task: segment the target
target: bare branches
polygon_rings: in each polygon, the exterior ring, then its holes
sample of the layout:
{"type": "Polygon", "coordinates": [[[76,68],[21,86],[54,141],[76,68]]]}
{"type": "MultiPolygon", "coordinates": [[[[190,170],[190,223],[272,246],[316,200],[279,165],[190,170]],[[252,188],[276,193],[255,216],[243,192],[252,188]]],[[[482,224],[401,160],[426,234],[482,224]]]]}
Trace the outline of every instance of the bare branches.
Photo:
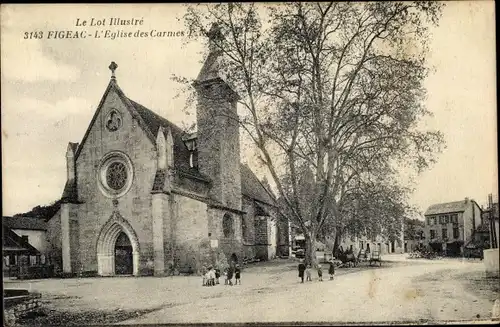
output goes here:
{"type": "Polygon", "coordinates": [[[394,2],[354,3],[331,2],[327,3],[294,3],[274,5],[265,10],[258,10],[254,4],[236,3],[209,5],[203,11],[197,6],[190,7],[185,20],[191,30],[206,34],[206,26],[215,21],[221,25],[223,36],[215,46],[223,54],[218,69],[226,73],[227,81],[241,97],[242,117],[239,121],[257,148],[272,178],[279,196],[281,213],[298,223],[305,233],[318,234],[325,230],[349,230],[350,226],[355,229],[364,224],[371,233],[391,229],[380,217],[395,224],[404,207],[405,190],[395,181],[393,165],[411,163],[419,170],[426,168],[435,160],[434,155],[442,149],[443,141],[441,133],[416,130],[417,122],[427,113],[423,104],[425,93],[422,83],[427,74],[424,45],[416,54],[406,52],[406,42],[423,45],[429,21],[437,24],[442,4],[415,2],[394,2]],[[261,23],[261,13],[270,16],[270,26],[265,29],[261,23]],[[393,197],[384,205],[383,196],[393,197]]]}

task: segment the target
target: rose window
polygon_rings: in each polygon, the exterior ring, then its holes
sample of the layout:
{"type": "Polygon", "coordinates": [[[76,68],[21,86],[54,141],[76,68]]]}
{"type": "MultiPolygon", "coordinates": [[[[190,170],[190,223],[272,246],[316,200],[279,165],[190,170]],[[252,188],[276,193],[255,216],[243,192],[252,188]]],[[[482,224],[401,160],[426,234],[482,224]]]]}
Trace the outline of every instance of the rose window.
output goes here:
{"type": "Polygon", "coordinates": [[[106,172],[106,181],[108,186],[114,190],[118,190],[122,189],[125,185],[127,180],[127,170],[125,166],[122,162],[112,162],[109,166],[106,172]]]}
{"type": "Polygon", "coordinates": [[[98,169],[98,187],[104,195],[110,198],[117,198],[122,196],[127,193],[131,186],[132,185],[134,172],[132,163],[129,157],[121,151],[112,151],[104,156],[98,169]]]}

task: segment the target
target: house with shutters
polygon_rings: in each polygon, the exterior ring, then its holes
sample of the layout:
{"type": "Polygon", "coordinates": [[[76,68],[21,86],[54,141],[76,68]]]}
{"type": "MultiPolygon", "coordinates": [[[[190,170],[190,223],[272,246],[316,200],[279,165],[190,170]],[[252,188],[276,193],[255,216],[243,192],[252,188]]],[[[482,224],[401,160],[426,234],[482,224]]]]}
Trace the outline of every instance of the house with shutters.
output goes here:
{"type": "Polygon", "coordinates": [[[425,212],[425,225],[424,230],[425,244],[429,245],[435,252],[443,252],[451,256],[463,255],[466,243],[471,239],[480,225],[482,212],[480,207],[477,202],[466,197],[464,200],[431,205],[425,212]]]}

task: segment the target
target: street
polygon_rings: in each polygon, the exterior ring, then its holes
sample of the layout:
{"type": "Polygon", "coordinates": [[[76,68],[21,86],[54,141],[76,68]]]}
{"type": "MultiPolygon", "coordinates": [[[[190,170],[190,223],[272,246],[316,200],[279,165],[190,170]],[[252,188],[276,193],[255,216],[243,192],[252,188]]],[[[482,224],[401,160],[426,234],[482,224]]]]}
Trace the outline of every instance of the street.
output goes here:
{"type": "MultiPolygon", "coordinates": [[[[432,260],[405,260],[402,255],[385,255],[382,267],[363,267],[338,269],[334,280],[330,281],[324,264],[324,281],[320,282],[314,272],[312,282],[299,283],[295,262],[284,260],[258,264],[245,268],[242,273],[242,285],[234,286],[218,285],[214,287],[201,287],[201,277],[93,278],[27,281],[4,280],[4,287],[15,288],[25,288],[41,292],[49,309],[65,312],[90,312],[98,310],[118,313],[145,310],[150,312],[119,322],[129,324],[163,323],[230,322],[364,322],[457,321],[490,319],[493,302],[498,295],[498,287],[493,291],[481,290],[470,284],[465,276],[482,276],[483,262],[457,259],[432,260]]],[[[487,284],[498,284],[498,280],[488,280],[487,284]]]]}

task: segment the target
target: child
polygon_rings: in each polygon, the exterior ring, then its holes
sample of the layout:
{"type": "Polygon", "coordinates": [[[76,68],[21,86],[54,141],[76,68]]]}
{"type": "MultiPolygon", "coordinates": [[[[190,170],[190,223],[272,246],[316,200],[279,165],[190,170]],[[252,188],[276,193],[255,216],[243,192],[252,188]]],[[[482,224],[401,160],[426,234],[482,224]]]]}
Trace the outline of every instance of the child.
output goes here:
{"type": "Polygon", "coordinates": [[[226,285],[230,284],[229,283],[228,278],[228,269],[226,268],[223,273],[224,277],[225,286],[226,285]]]}
{"type": "Polygon", "coordinates": [[[335,268],[333,260],[330,260],[329,263],[329,269],[328,271],[330,276],[330,280],[333,280],[335,271],[335,268]]]}
{"type": "Polygon", "coordinates": [[[240,267],[237,263],[235,270],[235,285],[238,285],[238,282],[241,286],[240,271],[240,267]]]}
{"type": "Polygon", "coordinates": [[[299,274],[299,278],[301,278],[301,283],[304,283],[304,272],[306,268],[305,269],[305,265],[303,261],[301,260],[299,263],[298,268],[299,274]]]}
{"type": "Polygon", "coordinates": [[[232,282],[233,274],[233,268],[231,267],[229,267],[227,274],[227,278],[229,282],[229,285],[232,286],[233,286],[232,282]]]}
{"type": "Polygon", "coordinates": [[[312,281],[311,276],[311,266],[312,265],[308,264],[306,270],[306,281],[312,281]]]}
{"type": "Polygon", "coordinates": [[[202,279],[202,286],[207,286],[208,280],[208,272],[206,268],[204,267],[203,266],[201,271],[202,279]]]}
{"type": "Polygon", "coordinates": [[[320,264],[318,264],[317,269],[319,281],[322,281],[322,268],[320,264]]]}
{"type": "Polygon", "coordinates": [[[210,274],[211,286],[215,286],[216,284],[215,285],[216,274],[215,269],[212,267],[210,271],[210,274]]]}
{"type": "Polygon", "coordinates": [[[210,286],[210,271],[207,271],[203,276],[203,286],[210,286]]]}
{"type": "Polygon", "coordinates": [[[215,274],[216,284],[219,284],[220,273],[220,269],[218,268],[215,269],[215,274]]]}

